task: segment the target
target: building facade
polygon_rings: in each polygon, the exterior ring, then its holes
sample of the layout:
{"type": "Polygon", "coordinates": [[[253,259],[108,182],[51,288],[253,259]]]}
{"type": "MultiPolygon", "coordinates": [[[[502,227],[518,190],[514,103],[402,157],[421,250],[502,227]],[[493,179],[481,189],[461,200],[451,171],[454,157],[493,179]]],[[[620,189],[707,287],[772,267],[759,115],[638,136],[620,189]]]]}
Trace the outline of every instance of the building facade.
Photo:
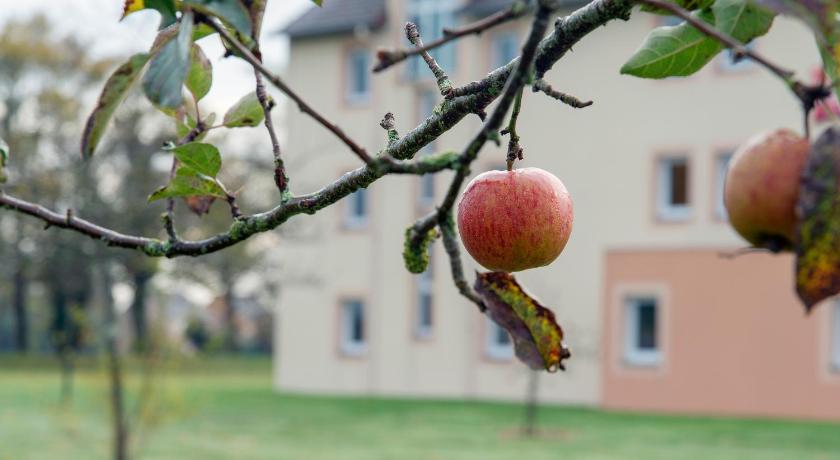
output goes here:
{"type": "MultiPolygon", "coordinates": [[[[750,254],[735,258],[721,257],[745,245],[727,225],[721,195],[727,162],[734,148],[756,132],[781,127],[800,128],[799,104],[776,79],[749,62],[733,62],[725,53],[692,78],[651,81],[620,75],[618,70],[653,28],[670,20],[638,12],[630,22],[615,21],[584,38],[546,77],[554,87],[596,103],[577,111],[542,95],[526,92],[519,127],[526,158],[519,165],[544,168],[563,179],[575,203],[575,227],[564,253],[551,266],[516,274],[525,287],[555,311],[573,353],[564,373],[540,376],[540,400],[621,409],[824,418],[840,418],[840,309],[829,301],[807,317],[794,297],[791,257],[750,254]]],[[[288,242],[287,257],[296,264],[296,278],[286,283],[276,318],[275,386],[286,391],[521,400],[530,374],[513,356],[509,337],[458,294],[451,281],[445,251],[435,243],[429,272],[414,276],[405,270],[401,255],[404,229],[443,198],[451,174],[434,177],[387,177],[316,215],[296,217],[305,237],[288,242]]],[[[327,0],[323,9],[307,12],[285,31],[291,36],[291,57],[286,79],[295,89],[372,152],[386,146],[386,135],[377,123],[386,112],[394,112],[400,133],[415,127],[441,102],[433,78],[422,62],[410,61],[376,74],[370,72],[377,49],[407,46],[402,27],[407,19],[417,23],[427,42],[443,27],[470,21],[504,6],[506,1],[390,0],[327,0]]],[[[288,125],[289,141],[284,153],[291,161],[292,189],[297,193],[312,192],[359,164],[339,141],[292,107],[288,125]]],[[[434,51],[456,86],[477,79],[516,56],[529,22],[523,19],[434,51]]],[[[751,45],[807,77],[820,60],[806,28],[780,17],[770,34],[751,45]]],[[[481,123],[471,116],[420,153],[462,149],[481,123]]],[[[504,167],[505,149],[485,146],[472,173],[504,167]]],[[[464,252],[467,274],[478,268],[464,252]]],[[[586,2],[569,2],[570,9],[586,2]]]]}

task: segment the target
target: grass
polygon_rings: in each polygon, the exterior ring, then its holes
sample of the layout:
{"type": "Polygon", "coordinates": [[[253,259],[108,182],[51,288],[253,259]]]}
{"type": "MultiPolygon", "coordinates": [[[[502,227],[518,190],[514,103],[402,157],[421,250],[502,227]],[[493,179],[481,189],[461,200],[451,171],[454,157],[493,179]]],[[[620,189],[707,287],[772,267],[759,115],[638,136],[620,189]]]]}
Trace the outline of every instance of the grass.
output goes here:
{"type": "MultiPolygon", "coordinates": [[[[244,360],[218,359],[187,362],[158,369],[145,398],[144,411],[134,419],[144,421],[133,445],[134,460],[286,460],[357,460],[562,459],[585,460],[730,459],[747,460],[840,459],[840,424],[618,414],[580,408],[542,407],[539,414],[541,433],[536,439],[523,439],[517,431],[523,409],[516,404],[300,396],[276,393],[271,389],[269,360],[252,358],[244,360]]],[[[92,361],[80,366],[73,400],[65,405],[58,404],[59,380],[56,368],[50,361],[27,361],[0,359],[0,460],[50,460],[54,459],[105,460],[109,458],[108,391],[104,367],[92,361]]],[[[144,392],[137,363],[131,363],[129,386],[132,408],[144,392]]]]}

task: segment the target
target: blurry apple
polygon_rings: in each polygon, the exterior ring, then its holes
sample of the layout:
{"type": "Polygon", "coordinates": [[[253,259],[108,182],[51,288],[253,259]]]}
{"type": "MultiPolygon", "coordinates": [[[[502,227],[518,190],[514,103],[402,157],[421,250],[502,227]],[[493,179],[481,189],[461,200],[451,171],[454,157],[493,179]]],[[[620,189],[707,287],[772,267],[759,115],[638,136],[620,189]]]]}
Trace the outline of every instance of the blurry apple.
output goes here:
{"type": "Polygon", "coordinates": [[[468,184],[458,208],[457,222],[460,235],[468,252],[476,261],[487,269],[495,271],[514,272],[547,265],[556,259],[564,248],[570,236],[573,220],[573,205],[569,193],[559,178],[540,168],[523,168],[510,171],[490,171],[479,175],[468,184]]]}
{"type": "Polygon", "coordinates": [[[801,175],[809,150],[809,144],[807,140],[787,128],[760,134],[752,138],[736,152],[730,164],[725,183],[724,200],[731,226],[753,246],[769,249],[775,252],[792,249],[796,225],[796,206],[801,175]]]}

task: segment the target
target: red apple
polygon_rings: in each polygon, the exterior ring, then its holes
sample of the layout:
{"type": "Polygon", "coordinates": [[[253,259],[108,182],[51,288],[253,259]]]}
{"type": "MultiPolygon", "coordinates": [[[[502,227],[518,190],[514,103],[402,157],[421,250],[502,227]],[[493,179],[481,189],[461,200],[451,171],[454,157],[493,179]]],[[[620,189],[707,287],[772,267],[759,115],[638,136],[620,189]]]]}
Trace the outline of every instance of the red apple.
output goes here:
{"type": "Polygon", "coordinates": [[[736,152],[731,161],[726,177],[724,192],[724,200],[731,225],[743,237],[754,246],[776,251],[792,249],[796,225],[796,209],[801,174],[809,151],[809,144],[807,140],[787,128],[774,131],[760,134],[752,138],[736,152]]]}
{"type": "Polygon", "coordinates": [[[524,168],[511,171],[489,171],[479,175],[468,184],[458,208],[457,222],[460,235],[468,252],[476,261],[487,269],[495,271],[514,272],[547,265],[556,259],[564,248],[570,236],[573,220],[573,205],[569,194],[563,183],[553,174],[538,168],[524,168]]]}

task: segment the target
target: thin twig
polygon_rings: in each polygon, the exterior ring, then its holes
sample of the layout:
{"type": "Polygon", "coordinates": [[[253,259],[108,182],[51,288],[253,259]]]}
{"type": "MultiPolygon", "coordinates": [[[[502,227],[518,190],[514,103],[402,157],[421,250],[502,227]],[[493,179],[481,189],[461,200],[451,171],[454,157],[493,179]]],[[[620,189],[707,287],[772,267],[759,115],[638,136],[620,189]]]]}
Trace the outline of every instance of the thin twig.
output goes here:
{"type": "Polygon", "coordinates": [[[300,110],[313,118],[337,137],[364,162],[369,165],[374,161],[367,151],[350,138],[341,128],[327,119],[307,103],[296,93],[277,75],[268,70],[253,54],[250,50],[228,33],[226,29],[213,20],[205,17],[201,19],[217,32],[227,42],[234,47],[241,57],[270,81],[276,87],[296,103],[300,110]]]}
{"type": "Polygon", "coordinates": [[[389,147],[393,146],[399,139],[399,134],[395,127],[395,118],[392,112],[387,112],[384,116],[380,123],[380,127],[386,130],[387,134],[388,142],[389,147]]]}
{"type": "Polygon", "coordinates": [[[287,175],[284,162],[282,158],[280,145],[271,115],[271,111],[275,105],[273,101],[269,99],[262,76],[258,70],[254,69],[256,84],[256,93],[264,113],[264,124],[271,140],[275,168],[274,171],[274,180],[281,197],[287,197],[289,179],[287,175]]]}
{"type": "Polygon", "coordinates": [[[533,92],[541,92],[571,107],[580,109],[581,108],[585,108],[593,105],[593,101],[583,101],[569,94],[555,90],[543,79],[536,80],[532,86],[533,92]]]}
{"type": "Polygon", "coordinates": [[[516,1],[508,8],[493,14],[482,19],[455,29],[444,29],[443,37],[411,50],[381,50],[377,52],[378,64],[373,68],[373,72],[380,72],[413,56],[420,55],[464,36],[473,34],[479,35],[485,31],[496,26],[523,16],[528,10],[526,3],[522,1],[516,1]]]}
{"type": "Polygon", "coordinates": [[[428,51],[423,50],[424,45],[420,33],[416,24],[409,22],[405,24],[406,36],[410,42],[418,48],[422,50],[420,53],[429,68],[435,76],[438,88],[442,96],[446,96],[452,89],[452,84],[449,78],[443,69],[431,55],[428,51]]]}
{"type": "Polygon", "coordinates": [[[518,159],[522,161],[524,152],[519,143],[520,138],[516,130],[517,121],[520,113],[524,87],[519,89],[515,99],[508,127],[502,130],[501,134],[509,134],[508,152],[507,153],[506,162],[507,170],[512,171],[514,162],[518,159]]]}

